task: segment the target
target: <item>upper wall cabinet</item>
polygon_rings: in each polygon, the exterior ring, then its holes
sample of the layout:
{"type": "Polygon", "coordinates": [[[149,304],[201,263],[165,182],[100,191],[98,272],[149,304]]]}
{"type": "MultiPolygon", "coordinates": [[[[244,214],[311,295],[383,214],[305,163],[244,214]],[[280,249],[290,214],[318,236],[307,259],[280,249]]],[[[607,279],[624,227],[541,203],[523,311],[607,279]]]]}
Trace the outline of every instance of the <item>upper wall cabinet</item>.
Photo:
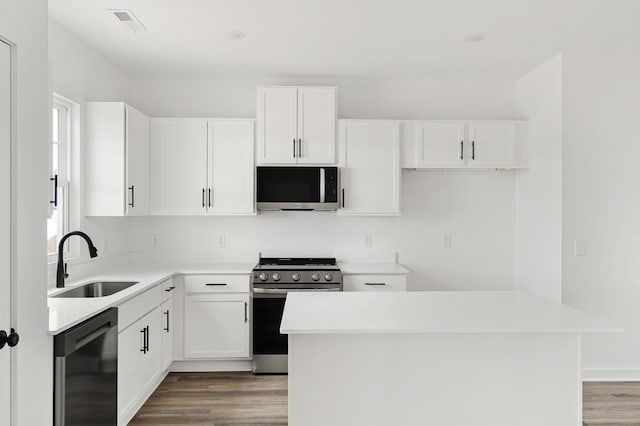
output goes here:
{"type": "Polygon", "coordinates": [[[522,121],[417,121],[403,123],[403,167],[427,169],[513,169],[529,167],[529,123],[522,121]]]}
{"type": "Polygon", "coordinates": [[[339,120],[339,154],[341,193],[341,207],[338,211],[338,215],[367,216],[396,216],[400,214],[400,126],[398,121],[372,120],[339,120]]]}
{"type": "Polygon", "coordinates": [[[134,108],[122,102],[87,102],[86,107],[86,147],[84,172],[86,177],[85,206],[87,216],[124,216],[147,215],[149,211],[148,170],[149,136],[149,118],[134,108]]]}
{"type": "Polygon", "coordinates": [[[224,119],[216,120],[194,119],[151,119],[151,213],[161,215],[201,215],[205,214],[232,215],[254,214],[254,120],[246,119],[224,119]]]}
{"type": "Polygon", "coordinates": [[[335,164],[336,87],[257,87],[257,164],[335,164]]]}

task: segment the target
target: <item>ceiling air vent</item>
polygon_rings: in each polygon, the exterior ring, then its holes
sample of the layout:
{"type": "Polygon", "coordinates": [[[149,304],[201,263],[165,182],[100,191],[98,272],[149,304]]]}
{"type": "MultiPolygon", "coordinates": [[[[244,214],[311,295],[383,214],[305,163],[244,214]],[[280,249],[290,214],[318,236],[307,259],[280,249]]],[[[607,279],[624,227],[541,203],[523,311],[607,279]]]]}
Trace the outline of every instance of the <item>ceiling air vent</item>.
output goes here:
{"type": "Polygon", "coordinates": [[[135,32],[140,31],[146,31],[146,28],[135,15],[131,10],[125,9],[108,9],[108,11],[114,15],[117,19],[129,29],[135,32]]]}

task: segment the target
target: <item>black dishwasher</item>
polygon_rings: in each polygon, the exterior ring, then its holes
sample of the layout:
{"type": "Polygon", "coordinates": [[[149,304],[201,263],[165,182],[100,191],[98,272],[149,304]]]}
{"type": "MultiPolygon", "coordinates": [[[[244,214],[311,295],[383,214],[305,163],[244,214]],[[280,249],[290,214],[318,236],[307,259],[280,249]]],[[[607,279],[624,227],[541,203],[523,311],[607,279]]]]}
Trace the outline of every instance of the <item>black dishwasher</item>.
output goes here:
{"type": "Polygon", "coordinates": [[[54,426],[63,426],[89,425],[96,426],[112,426],[117,424],[117,377],[118,351],[117,308],[111,308],[54,337],[54,426]]]}

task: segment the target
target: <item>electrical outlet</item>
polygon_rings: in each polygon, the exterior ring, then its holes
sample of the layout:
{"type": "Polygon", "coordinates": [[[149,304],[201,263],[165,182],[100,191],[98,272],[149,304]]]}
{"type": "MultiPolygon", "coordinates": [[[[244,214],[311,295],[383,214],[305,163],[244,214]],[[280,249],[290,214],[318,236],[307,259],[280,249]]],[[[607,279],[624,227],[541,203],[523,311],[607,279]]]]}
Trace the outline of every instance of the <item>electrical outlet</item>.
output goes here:
{"type": "Polygon", "coordinates": [[[151,237],[151,243],[153,247],[158,247],[159,243],[159,236],[155,235],[151,237]]]}
{"type": "Polygon", "coordinates": [[[586,250],[587,250],[586,246],[586,242],[582,241],[575,241],[574,246],[574,255],[577,256],[586,256],[586,250]]]}
{"type": "Polygon", "coordinates": [[[442,235],[441,244],[443,249],[450,249],[451,247],[451,235],[449,234],[444,234],[442,235]]]}
{"type": "Polygon", "coordinates": [[[218,238],[218,247],[223,248],[227,247],[226,246],[226,236],[227,235],[223,234],[218,238]]]}
{"type": "Polygon", "coordinates": [[[369,248],[372,247],[372,235],[368,233],[366,234],[364,234],[364,246],[369,248]]]}

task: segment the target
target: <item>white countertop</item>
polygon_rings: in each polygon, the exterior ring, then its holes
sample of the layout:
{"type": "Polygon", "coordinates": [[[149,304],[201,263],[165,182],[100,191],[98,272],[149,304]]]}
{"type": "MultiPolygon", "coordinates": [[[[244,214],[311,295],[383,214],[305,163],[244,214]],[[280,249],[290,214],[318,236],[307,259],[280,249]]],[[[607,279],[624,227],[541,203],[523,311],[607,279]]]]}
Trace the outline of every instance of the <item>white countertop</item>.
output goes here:
{"type": "Polygon", "coordinates": [[[363,275],[408,275],[411,271],[396,263],[369,263],[365,262],[353,263],[344,263],[340,262],[339,266],[343,275],[352,275],[356,274],[363,275]]]}
{"type": "Polygon", "coordinates": [[[489,292],[354,292],[332,293],[288,293],[280,331],[285,334],[349,334],[372,333],[387,334],[418,333],[563,333],[616,332],[623,330],[606,320],[561,304],[531,294],[515,291],[489,292]]]}
{"type": "Polygon", "coordinates": [[[49,291],[49,297],[69,289],[89,282],[100,281],[135,281],[139,283],[110,296],[95,298],[48,298],[49,316],[49,334],[55,335],[99,313],[108,308],[119,305],[125,301],[149,289],[174,275],[205,274],[250,274],[256,263],[213,263],[211,264],[191,264],[156,266],[143,266],[139,267],[131,266],[117,268],[111,273],[104,273],[79,281],[69,281],[64,289],[53,289],[49,291]]]}

